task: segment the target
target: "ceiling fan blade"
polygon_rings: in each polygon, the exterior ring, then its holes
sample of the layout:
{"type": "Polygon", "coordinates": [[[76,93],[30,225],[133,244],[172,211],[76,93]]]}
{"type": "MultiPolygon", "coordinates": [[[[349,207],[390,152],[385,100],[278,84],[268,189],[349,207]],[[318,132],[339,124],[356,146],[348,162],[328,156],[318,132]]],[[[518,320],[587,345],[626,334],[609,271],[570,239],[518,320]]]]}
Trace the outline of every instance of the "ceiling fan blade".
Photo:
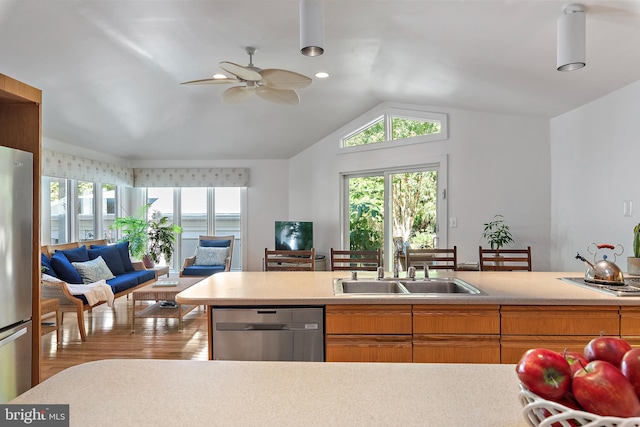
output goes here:
{"type": "Polygon", "coordinates": [[[295,72],[281,69],[265,69],[260,72],[265,85],[275,89],[300,89],[309,86],[312,81],[309,77],[303,75],[295,72]]]}
{"type": "Polygon", "coordinates": [[[295,90],[275,89],[271,87],[263,86],[256,89],[257,95],[263,99],[274,103],[288,105],[298,105],[300,101],[297,93],[295,90]]]}
{"type": "Polygon", "coordinates": [[[238,77],[243,80],[250,81],[259,81],[263,78],[259,73],[249,68],[230,62],[223,61],[218,64],[223,70],[228,72],[238,77]]]}
{"type": "Polygon", "coordinates": [[[255,91],[244,86],[235,86],[226,90],[222,95],[222,102],[228,104],[234,104],[239,103],[247,99],[252,96],[255,91]]]}
{"type": "Polygon", "coordinates": [[[219,79],[212,78],[208,79],[204,79],[184,82],[179,84],[186,85],[195,85],[216,84],[228,84],[239,83],[240,81],[241,80],[231,78],[227,78],[219,79]]]}

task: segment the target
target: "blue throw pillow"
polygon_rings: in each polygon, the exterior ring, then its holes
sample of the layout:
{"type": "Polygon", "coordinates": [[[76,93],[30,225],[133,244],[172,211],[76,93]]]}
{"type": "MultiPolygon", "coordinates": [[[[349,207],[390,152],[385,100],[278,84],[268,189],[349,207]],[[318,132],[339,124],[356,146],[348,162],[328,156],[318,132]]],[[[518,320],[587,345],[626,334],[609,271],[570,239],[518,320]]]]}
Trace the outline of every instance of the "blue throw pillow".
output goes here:
{"type": "Polygon", "coordinates": [[[126,273],[121,258],[120,251],[117,247],[113,246],[104,246],[98,247],[92,246],[92,249],[88,250],[90,260],[94,260],[101,256],[111,272],[115,275],[120,275],[126,273]]]}
{"type": "MultiPolygon", "coordinates": [[[[124,241],[126,242],[121,242],[114,245],[107,246],[93,245],[90,247],[93,249],[97,249],[107,247],[116,247],[119,251],[121,260],[124,272],[128,272],[135,271],[132,264],[129,253],[129,241],[124,241]]],[[[118,274],[113,269],[114,274],[118,274]]]]}
{"type": "Polygon", "coordinates": [[[48,257],[43,253],[41,255],[41,266],[45,268],[44,274],[45,274],[58,278],[52,266],[48,257]]]}
{"type": "Polygon", "coordinates": [[[89,261],[88,249],[84,245],[77,248],[64,250],[57,250],[56,253],[61,252],[65,255],[66,259],[70,262],[84,262],[89,261]]]}
{"type": "Polygon", "coordinates": [[[200,240],[199,242],[199,246],[204,247],[229,247],[231,242],[230,240],[200,240]]]}
{"type": "Polygon", "coordinates": [[[83,281],[79,273],[75,269],[70,262],[66,257],[62,251],[56,251],[51,259],[51,264],[58,278],[68,283],[75,284],[82,284],[83,281]]]}

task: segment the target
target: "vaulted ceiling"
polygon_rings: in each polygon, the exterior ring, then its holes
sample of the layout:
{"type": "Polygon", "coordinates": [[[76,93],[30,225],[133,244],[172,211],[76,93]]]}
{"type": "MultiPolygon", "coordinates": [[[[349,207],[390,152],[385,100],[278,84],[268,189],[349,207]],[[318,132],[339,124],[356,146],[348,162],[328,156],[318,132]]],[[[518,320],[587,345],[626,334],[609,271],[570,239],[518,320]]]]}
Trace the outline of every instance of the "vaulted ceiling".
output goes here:
{"type": "Polygon", "coordinates": [[[329,0],[324,2],[325,54],[308,58],[299,53],[299,2],[295,0],[153,0],[0,0],[0,72],[43,90],[43,137],[130,159],[261,159],[290,158],[376,105],[386,101],[504,113],[554,117],[640,79],[640,1],[587,1],[587,67],[573,72],[556,72],[556,22],[567,2],[551,0],[423,0],[329,0]],[[220,102],[225,85],[185,86],[181,82],[209,77],[220,70],[219,61],[248,64],[245,46],[256,46],[255,67],[290,69],[313,78],[311,86],[299,90],[300,106],[270,104],[257,96],[232,106],[220,102]],[[313,77],[318,70],[330,73],[328,80],[313,77]]]}

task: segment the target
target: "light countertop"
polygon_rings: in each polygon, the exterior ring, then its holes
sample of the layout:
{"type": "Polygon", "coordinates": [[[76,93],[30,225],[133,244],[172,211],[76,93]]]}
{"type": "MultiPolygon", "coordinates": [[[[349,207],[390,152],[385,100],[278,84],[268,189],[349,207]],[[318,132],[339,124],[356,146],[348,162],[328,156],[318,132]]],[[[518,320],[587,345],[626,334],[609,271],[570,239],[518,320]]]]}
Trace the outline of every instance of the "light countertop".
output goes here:
{"type": "Polygon", "coordinates": [[[201,361],[138,360],[104,360],[75,366],[58,373],[10,402],[14,404],[70,404],[70,426],[218,426],[422,426],[493,427],[526,426],[518,398],[518,383],[513,365],[417,364],[201,361]]]}
{"type": "MultiPolygon", "coordinates": [[[[212,275],[177,295],[177,301],[183,304],[192,304],[221,306],[234,305],[359,304],[490,304],[513,305],[640,305],[640,297],[617,297],[608,295],[559,280],[562,277],[584,277],[584,272],[479,272],[475,271],[437,272],[432,277],[457,277],[484,291],[487,295],[478,295],[442,294],[436,297],[424,297],[405,295],[357,295],[351,294],[333,295],[333,279],[341,277],[348,278],[349,272],[226,272],[212,275]]],[[[375,273],[359,272],[358,278],[375,277],[375,273]]]]}

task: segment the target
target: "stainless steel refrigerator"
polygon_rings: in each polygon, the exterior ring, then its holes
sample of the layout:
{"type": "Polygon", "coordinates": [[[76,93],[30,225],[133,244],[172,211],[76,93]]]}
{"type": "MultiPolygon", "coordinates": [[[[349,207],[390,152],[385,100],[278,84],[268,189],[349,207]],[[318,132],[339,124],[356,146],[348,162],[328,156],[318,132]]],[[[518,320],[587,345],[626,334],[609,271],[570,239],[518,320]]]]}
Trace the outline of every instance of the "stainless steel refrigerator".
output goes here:
{"type": "Polygon", "coordinates": [[[33,157],[31,153],[0,146],[0,403],[5,403],[27,390],[31,387],[32,335],[32,241],[33,201],[33,157]]]}

